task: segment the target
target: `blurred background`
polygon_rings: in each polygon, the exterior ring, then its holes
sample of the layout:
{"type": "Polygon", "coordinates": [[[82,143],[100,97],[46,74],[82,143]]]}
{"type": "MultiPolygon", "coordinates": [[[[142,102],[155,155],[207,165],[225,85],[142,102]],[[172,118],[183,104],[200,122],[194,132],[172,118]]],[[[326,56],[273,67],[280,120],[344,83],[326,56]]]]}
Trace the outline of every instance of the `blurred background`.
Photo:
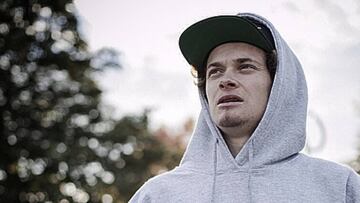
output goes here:
{"type": "Polygon", "coordinates": [[[210,16],[243,12],[257,13],[269,19],[280,32],[300,59],[307,78],[309,89],[309,110],[307,134],[308,138],[304,153],[348,165],[360,173],[360,90],[360,37],[360,2],[355,0],[336,1],[315,0],[299,2],[281,0],[273,2],[263,0],[255,1],[229,0],[225,1],[205,0],[194,1],[186,0],[174,2],[162,0],[144,1],[84,0],[0,0],[0,202],[91,202],[114,203],[127,202],[131,196],[148,178],[172,169],[178,164],[193,130],[200,108],[196,88],[193,84],[189,66],[178,49],[178,38],[183,30],[194,22],[210,16]]]}

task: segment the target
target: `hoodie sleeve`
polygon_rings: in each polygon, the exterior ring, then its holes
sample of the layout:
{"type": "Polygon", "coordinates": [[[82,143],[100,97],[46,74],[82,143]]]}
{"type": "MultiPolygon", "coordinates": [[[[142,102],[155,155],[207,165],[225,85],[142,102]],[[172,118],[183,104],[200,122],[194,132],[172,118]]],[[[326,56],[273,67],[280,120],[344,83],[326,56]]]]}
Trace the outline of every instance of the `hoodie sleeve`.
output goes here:
{"type": "Polygon", "coordinates": [[[358,175],[354,172],[350,172],[350,175],[349,175],[346,187],[346,203],[356,203],[360,202],[360,176],[358,175]]]}

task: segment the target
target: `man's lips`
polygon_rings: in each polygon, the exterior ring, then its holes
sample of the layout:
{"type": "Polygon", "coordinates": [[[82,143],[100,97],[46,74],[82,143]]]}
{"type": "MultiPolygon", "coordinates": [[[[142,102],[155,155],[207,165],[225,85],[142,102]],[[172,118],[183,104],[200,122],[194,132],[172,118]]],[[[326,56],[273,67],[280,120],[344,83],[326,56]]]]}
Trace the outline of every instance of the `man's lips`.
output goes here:
{"type": "Polygon", "coordinates": [[[226,95],[221,97],[218,100],[217,105],[218,105],[226,103],[241,102],[245,101],[240,97],[236,95],[226,95]]]}

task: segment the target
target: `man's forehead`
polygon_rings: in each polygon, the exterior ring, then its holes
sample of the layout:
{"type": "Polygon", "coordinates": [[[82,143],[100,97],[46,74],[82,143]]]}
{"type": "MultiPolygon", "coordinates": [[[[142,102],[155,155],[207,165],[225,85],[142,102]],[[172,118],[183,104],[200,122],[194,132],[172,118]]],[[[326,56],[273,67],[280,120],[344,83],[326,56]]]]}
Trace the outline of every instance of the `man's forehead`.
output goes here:
{"type": "Polygon", "coordinates": [[[222,63],[227,60],[230,61],[238,63],[242,63],[252,61],[258,62],[262,62],[264,60],[265,56],[265,52],[262,50],[250,44],[241,42],[233,42],[231,43],[226,43],[218,46],[210,52],[209,57],[208,55],[206,66],[205,68],[209,67],[210,64],[218,63],[222,63]]]}

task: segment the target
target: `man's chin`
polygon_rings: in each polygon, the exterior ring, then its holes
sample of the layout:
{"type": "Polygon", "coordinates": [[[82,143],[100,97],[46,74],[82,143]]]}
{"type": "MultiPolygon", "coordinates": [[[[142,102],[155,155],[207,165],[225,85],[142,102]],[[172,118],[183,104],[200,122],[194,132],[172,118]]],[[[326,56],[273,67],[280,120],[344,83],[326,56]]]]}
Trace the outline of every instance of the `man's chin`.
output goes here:
{"type": "Polygon", "coordinates": [[[227,128],[232,127],[238,127],[243,125],[247,122],[241,119],[242,118],[234,117],[226,115],[219,119],[218,126],[221,127],[227,128]]]}

